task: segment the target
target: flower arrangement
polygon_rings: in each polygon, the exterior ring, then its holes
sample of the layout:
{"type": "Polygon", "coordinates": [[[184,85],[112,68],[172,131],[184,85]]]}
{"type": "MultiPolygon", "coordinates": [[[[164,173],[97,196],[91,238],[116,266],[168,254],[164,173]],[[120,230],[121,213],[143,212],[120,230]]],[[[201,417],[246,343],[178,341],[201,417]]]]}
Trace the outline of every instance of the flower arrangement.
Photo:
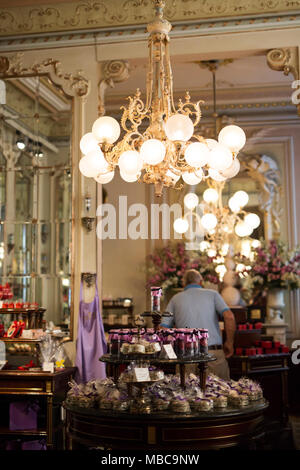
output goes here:
{"type": "Polygon", "coordinates": [[[261,245],[253,250],[253,256],[250,257],[251,261],[247,258],[241,258],[239,259],[247,265],[245,270],[241,274],[244,280],[243,285],[243,290],[248,292],[267,291],[276,288],[293,290],[300,287],[300,248],[298,247],[293,250],[289,250],[283,242],[274,240],[267,241],[261,240],[261,245]]]}
{"type": "Polygon", "coordinates": [[[162,287],[163,292],[165,292],[169,289],[179,288],[183,288],[183,276],[186,270],[191,269],[197,269],[203,277],[204,281],[204,288],[208,283],[212,283],[218,285],[220,281],[215,269],[216,266],[215,257],[209,257],[206,253],[202,253],[189,250],[185,250],[185,244],[179,241],[177,244],[169,245],[165,247],[158,249],[152,254],[148,255],[148,260],[147,272],[148,280],[146,286],[148,288],[157,285],[162,287]]]}

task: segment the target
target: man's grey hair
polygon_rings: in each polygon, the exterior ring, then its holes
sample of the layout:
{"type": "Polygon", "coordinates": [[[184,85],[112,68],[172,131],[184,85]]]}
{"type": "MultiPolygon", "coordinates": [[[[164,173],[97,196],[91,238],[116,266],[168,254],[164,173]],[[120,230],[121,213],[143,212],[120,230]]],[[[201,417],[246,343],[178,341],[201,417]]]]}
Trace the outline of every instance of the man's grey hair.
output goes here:
{"type": "Polygon", "coordinates": [[[189,284],[199,284],[203,279],[201,275],[197,270],[193,269],[190,269],[186,271],[183,278],[183,282],[184,286],[187,286],[189,284]]]}

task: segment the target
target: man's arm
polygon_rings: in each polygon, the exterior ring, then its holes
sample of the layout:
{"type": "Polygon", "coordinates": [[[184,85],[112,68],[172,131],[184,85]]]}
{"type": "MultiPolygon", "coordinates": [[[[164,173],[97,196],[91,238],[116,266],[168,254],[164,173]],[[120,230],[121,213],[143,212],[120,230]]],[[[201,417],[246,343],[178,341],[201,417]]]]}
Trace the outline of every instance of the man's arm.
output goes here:
{"type": "Polygon", "coordinates": [[[227,310],[223,312],[224,326],[225,331],[226,335],[226,341],[225,341],[223,349],[224,349],[225,357],[228,358],[232,356],[234,351],[234,337],[236,328],[236,324],[234,315],[230,309],[227,310]]]}

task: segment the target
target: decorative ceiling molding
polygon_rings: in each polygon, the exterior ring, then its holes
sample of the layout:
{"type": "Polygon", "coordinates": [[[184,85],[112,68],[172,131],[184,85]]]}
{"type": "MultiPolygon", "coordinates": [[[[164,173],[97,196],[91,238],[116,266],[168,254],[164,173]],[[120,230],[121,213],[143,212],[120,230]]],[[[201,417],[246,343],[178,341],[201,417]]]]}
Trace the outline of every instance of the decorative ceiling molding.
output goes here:
{"type": "Polygon", "coordinates": [[[90,87],[90,81],[82,75],[82,71],[78,71],[75,73],[64,73],[60,62],[51,58],[45,60],[40,63],[35,63],[29,66],[24,65],[22,60],[23,58],[23,53],[18,53],[11,56],[0,56],[0,78],[17,78],[22,77],[45,76],[49,75],[55,84],[60,85],[68,96],[77,96],[82,97],[88,94],[90,87]]]}
{"type": "MultiPolygon", "coordinates": [[[[145,30],[145,25],[154,17],[152,0],[86,0],[57,3],[51,5],[51,0],[48,6],[22,6],[0,9],[0,36],[5,37],[32,35],[33,34],[45,37],[47,33],[86,31],[106,29],[130,27],[134,29],[145,30]]],[[[190,23],[197,22],[199,28],[208,23],[212,27],[221,22],[225,28],[233,22],[236,28],[244,24],[255,27],[260,24],[261,18],[268,29],[269,22],[280,27],[285,22],[292,24],[299,13],[300,1],[278,0],[208,0],[204,1],[194,0],[166,0],[166,18],[174,23],[184,23],[184,28],[188,29],[190,23]]]]}

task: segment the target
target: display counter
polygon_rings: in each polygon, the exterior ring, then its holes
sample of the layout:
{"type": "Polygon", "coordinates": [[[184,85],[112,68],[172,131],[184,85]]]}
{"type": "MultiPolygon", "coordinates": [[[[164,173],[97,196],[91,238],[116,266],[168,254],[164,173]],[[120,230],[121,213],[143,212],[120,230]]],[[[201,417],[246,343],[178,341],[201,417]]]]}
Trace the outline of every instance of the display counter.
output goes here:
{"type": "Polygon", "coordinates": [[[67,429],[67,450],[75,449],[102,448],[108,450],[172,450],[178,452],[188,450],[221,449],[240,445],[249,448],[258,447],[260,438],[264,436],[264,412],[268,406],[268,402],[263,399],[242,408],[227,407],[221,410],[214,409],[208,412],[201,412],[185,414],[176,414],[166,411],[144,415],[79,407],[65,404],[67,429]]]}
{"type": "Polygon", "coordinates": [[[57,448],[63,448],[63,424],[60,418],[60,410],[61,404],[65,397],[68,387],[68,383],[75,374],[76,367],[69,367],[64,369],[55,371],[54,373],[39,371],[30,371],[8,370],[0,371],[0,407],[1,411],[0,428],[0,447],[2,442],[13,439],[37,439],[44,438],[48,449],[57,448]],[[9,416],[8,412],[10,403],[19,400],[30,400],[37,400],[40,408],[38,423],[37,429],[11,431],[9,424],[9,416]]]}

